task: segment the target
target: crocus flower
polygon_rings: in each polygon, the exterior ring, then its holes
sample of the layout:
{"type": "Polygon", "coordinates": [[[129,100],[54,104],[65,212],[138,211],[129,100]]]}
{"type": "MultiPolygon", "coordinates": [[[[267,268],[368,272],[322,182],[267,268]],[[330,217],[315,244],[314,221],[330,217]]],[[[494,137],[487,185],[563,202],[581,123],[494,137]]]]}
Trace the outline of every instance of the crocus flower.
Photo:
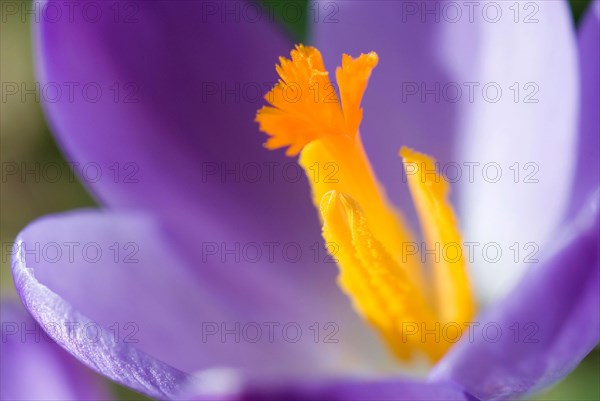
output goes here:
{"type": "Polygon", "coordinates": [[[0,400],[106,400],[110,399],[109,393],[98,376],[85,367],[51,340],[39,325],[30,317],[19,303],[15,300],[3,299],[0,306],[1,312],[2,341],[0,345],[2,357],[0,375],[0,400]]]}
{"type": "MultiPolygon", "coordinates": [[[[334,105],[326,105],[330,117],[349,119],[339,126],[358,128],[373,171],[395,207],[409,212],[412,202],[398,177],[404,166],[396,152],[404,145],[434,157],[442,164],[495,162],[503,168],[532,161],[538,182],[533,185],[462,180],[452,187],[458,195],[458,218],[466,240],[531,243],[541,246],[540,262],[530,266],[515,286],[505,274],[511,264],[474,261],[473,269],[493,278],[503,294],[492,294],[469,331],[453,346],[413,340],[407,352],[401,333],[385,331],[386,320],[366,307],[378,291],[352,299],[357,308],[378,330],[365,323],[336,284],[336,268],[321,250],[319,214],[315,211],[308,180],[292,180],[283,170],[295,167],[283,153],[265,151],[253,119],[261,104],[246,92],[259,85],[269,90],[275,81],[273,62],[294,48],[288,36],[267,18],[248,18],[251,3],[239,2],[226,11],[224,3],[182,2],[141,2],[126,10],[95,3],[105,18],[40,19],[36,27],[38,74],[43,85],[69,82],[72,87],[101,88],[103,96],[46,100],[45,110],[57,139],[104,208],[46,217],[29,225],[18,237],[12,268],[16,286],[27,308],[41,325],[61,328],[49,333],[74,356],[111,379],[156,398],[325,399],[511,399],[550,385],[566,375],[597,343],[600,335],[598,273],[598,2],[590,10],[577,35],[564,2],[535,3],[534,12],[493,3],[507,17],[491,22],[484,18],[445,21],[414,10],[415,2],[370,2],[318,3],[312,41],[332,66],[344,52],[354,56],[374,50],[380,59],[364,97],[364,120],[353,97],[353,113],[340,116],[334,105]],[[410,89],[450,84],[494,83],[511,94],[494,103],[486,100],[427,101],[427,95],[407,98],[410,89]],[[423,381],[405,377],[398,359],[425,354],[436,363],[423,381]],[[42,257],[46,244],[69,244],[62,258],[42,257]],[[532,88],[539,90],[538,103],[518,103],[532,88]],[[89,178],[84,169],[92,165],[98,173],[89,178]],[[487,327],[500,328],[500,336],[487,331],[487,327]],[[404,343],[394,350],[394,339],[404,343]]],[[[342,186],[357,178],[359,187],[347,196],[328,192],[323,211],[326,237],[345,223],[328,224],[328,213],[352,206],[348,221],[361,222],[360,208],[369,220],[371,203],[353,205],[359,195],[383,203],[362,184],[376,181],[346,174],[342,186]]],[[[459,324],[469,321],[474,302],[463,302],[459,324]]],[[[384,234],[389,224],[384,213],[370,229],[384,234]]],[[[433,163],[428,157],[405,149],[404,158],[433,163]]],[[[443,216],[448,222],[454,217],[442,193],[443,216]]],[[[329,124],[320,109],[310,124],[329,124]]],[[[387,291],[386,302],[394,299],[386,280],[377,289],[387,291]]],[[[394,238],[373,235],[387,249],[394,238]]],[[[390,309],[412,304],[414,299],[405,297],[390,309]]],[[[450,3],[426,2],[437,12],[450,3]]],[[[49,0],[40,9],[41,13],[61,3],[49,0]]],[[[312,177],[316,202],[320,184],[312,177]]],[[[299,134],[288,124],[288,136],[299,134]]],[[[311,138],[289,154],[316,140],[311,138]]],[[[319,64],[318,71],[335,70],[319,64]]],[[[476,277],[475,285],[490,283],[476,277]]],[[[284,141],[267,146],[292,145],[284,141]]],[[[377,247],[370,256],[383,254],[377,247]]],[[[408,212],[407,225],[415,222],[408,212]]]]}

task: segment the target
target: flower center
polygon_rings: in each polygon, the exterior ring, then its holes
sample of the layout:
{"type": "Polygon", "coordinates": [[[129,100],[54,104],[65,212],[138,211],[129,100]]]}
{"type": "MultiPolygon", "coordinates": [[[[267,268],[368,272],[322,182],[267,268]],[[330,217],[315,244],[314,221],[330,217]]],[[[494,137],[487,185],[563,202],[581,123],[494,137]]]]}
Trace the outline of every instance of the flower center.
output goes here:
{"type": "Polygon", "coordinates": [[[269,138],[265,145],[267,149],[287,148],[287,156],[300,155],[299,162],[310,178],[314,205],[319,209],[323,224],[323,237],[329,243],[333,243],[339,270],[338,284],[351,300],[358,313],[377,329],[396,356],[403,360],[411,359],[416,353],[423,353],[433,361],[438,360],[457,339],[454,331],[448,332],[449,325],[461,327],[475,315],[475,305],[469,284],[461,238],[453,211],[448,201],[449,185],[436,169],[432,158],[406,148],[400,151],[407,172],[409,188],[418,213],[424,239],[423,243],[417,242],[401,215],[390,203],[375,177],[361,142],[359,128],[362,118],[361,100],[371,73],[378,62],[378,55],[373,52],[353,58],[344,53],[341,66],[335,71],[339,90],[339,99],[326,71],[319,50],[299,44],[291,53],[291,59],[281,58],[276,69],[281,79],[264,98],[271,104],[258,110],[256,120],[269,138]],[[417,248],[440,251],[423,265],[417,248]],[[327,176],[313,174],[316,169],[328,169],[332,173],[327,176]],[[426,281],[424,273],[426,267],[431,273],[426,281]]]}

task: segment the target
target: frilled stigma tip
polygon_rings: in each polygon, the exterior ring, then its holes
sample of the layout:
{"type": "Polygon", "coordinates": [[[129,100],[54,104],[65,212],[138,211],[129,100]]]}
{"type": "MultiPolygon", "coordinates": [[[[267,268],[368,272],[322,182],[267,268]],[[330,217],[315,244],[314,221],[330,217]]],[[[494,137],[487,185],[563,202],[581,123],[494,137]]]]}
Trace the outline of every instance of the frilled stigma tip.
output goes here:
{"type": "Polygon", "coordinates": [[[373,50],[366,55],[367,64],[368,63],[371,67],[375,67],[378,64],[379,58],[377,54],[373,50]]]}
{"type": "Polygon", "coordinates": [[[337,83],[339,87],[339,96],[332,84],[325,68],[321,54],[317,48],[298,44],[290,53],[290,59],[280,57],[276,70],[281,80],[264,96],[269,105],[258,110],[255,121],[259,124],[259,128],[269,136],[265,146],[269,149],[287,148],[286,155],[295,156],[308,144],[317,139],[327,136],[347,136],[351,137],[356,135],[362,118],[360,103],[372,70],[377,65],[378,57],[375,52],[360,55],[357,59],[343,54],[342,65],[336,71],[337,83]]]}

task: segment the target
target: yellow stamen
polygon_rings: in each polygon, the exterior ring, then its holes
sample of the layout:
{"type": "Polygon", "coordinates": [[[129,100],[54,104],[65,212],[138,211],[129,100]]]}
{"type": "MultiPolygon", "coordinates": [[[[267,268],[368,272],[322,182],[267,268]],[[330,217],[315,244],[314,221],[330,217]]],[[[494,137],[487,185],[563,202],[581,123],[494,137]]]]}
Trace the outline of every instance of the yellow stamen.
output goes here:
{"type": "Polygon", "coordinates": [[[331,191],[323,197],[320,209],[324,221],[323,234],[325,241],[338,244],[338,251],[335,255],[340,269],[339,284],[352,300],[355,307],[361,315],[379,330],[395,355],[402,359],[409,359],[416,348],[434,359],[439,358],[445,349],[444,343],[425,344],[420,337],[407,328],[413,329],[415,323],[425,323],[430,328],[434,327],[435,318],[424,297],[412,284],[395,258],[390,255],[369,229],[364,214],[354,199],[347,195],[331,191]]]}
{"type": "MultiPolygon", "coordinates": [[[[352,300],[359,313],[377,328],[394,353],[401,359],[409,358],[416,352],[422,352],[434,360],[438,359],[451,344],[438,336],[414,335],[414,328],[430,330],[440,323],[468,321],[474,314],[474,306],[466,274],[464,259],[433,262],[435,285],[428,285],[423,278],[423,267],[417,253],[403,254],[406,244],[417,244],[399,212],[392,207],[375,177],[360,139],[359,128],[363,112],[360,105],[371,72],[378,62],[378,56],[373,52],[354,58],[343,54],[342,66],[336,70],[341,102],[331,84],[318,49],[298,45],[291,53],[291,60],[280,58],[280,65],[276,67],[281,80],[265,98],[271,104],[258,111],[256,120],[269,136],[265,146],[270,149],[288,147],[286,154],[292,156],[300,153],[299,161],[310,179],[315,207],[320,207],[324,239],[338,244],[339,284],[352,300]]],[[[428,245],[460,243],[460,238],[452,210],[447,201],[447,184],[428,181],[421,182],[409,175],[410,186],[428,245]]],[[[433,164],[433,160],[403,148],[405,163],[424,163],[429,169],[433,164]]]]}
{"type": "Polygon", "coordinates": [[[435,250],[435,256],[431,262],[434,269],[434,289],[435,304],[441,320],[445,322],[466,322],[475,315],[475,303],[471,293],[467,271],[467,264],[461,238],[454,213],[448,200],[449,186],[445,179],[436,169],[434,159],[405,147],[400,150],[407,173],[408,182],[412,197],[415,204],[428,250],[435,250]]]}

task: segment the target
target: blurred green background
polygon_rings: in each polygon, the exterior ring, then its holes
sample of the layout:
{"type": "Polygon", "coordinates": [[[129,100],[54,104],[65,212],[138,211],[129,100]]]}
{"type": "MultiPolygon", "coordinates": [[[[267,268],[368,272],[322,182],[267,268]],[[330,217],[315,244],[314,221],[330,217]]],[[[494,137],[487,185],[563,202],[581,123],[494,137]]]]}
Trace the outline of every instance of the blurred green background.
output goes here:
{"type": "MultiPolygon", "coordinates": [[[[79,182],[72,182],[64,173],[62,179],[51,183],[46,180],[21,180],[18,175],[2,176],[0,196],[0,242],[2,246],[2,258],[0,266],[0,286],[3,297],[16,296],[10,272],[10,245],[20,230],[29,222],[42,215],[95,205],[93,200],[79,182]]],[[[45,122],[39,103],[31,96],[26,98],[30,101],[22,102],[15,95],[0,103],[0,159],[3,164],[13,162],[30,166],[36,164],[63,163],[64,159],[57,147],[45,122]]],[[[31,29],[29,25],[16,18],[2,18],[0,24],[0,82],[25,82],[28,88],[32,88],[35,82],[32,55],[31,29]]],[[[600,351],[597,347],[571,375],[552,388],[531,398],[537,400],[600,400],[600,351]]],[[[306,36],[306,25],[302,20],[285,26],[297,42],[302,42],[306,36]]],[[[589,0],[570,0],[574,21],[577,23],[589,4],[589,0]]],[[[119,398],[125,400],[147,399],[122,387],[111,384],[119,398]]],[[[300,7],[306,7],[307,0],[292,0],[300,7]]],[[[21,2],[29,5],[29,0],[21,2]]]]}

